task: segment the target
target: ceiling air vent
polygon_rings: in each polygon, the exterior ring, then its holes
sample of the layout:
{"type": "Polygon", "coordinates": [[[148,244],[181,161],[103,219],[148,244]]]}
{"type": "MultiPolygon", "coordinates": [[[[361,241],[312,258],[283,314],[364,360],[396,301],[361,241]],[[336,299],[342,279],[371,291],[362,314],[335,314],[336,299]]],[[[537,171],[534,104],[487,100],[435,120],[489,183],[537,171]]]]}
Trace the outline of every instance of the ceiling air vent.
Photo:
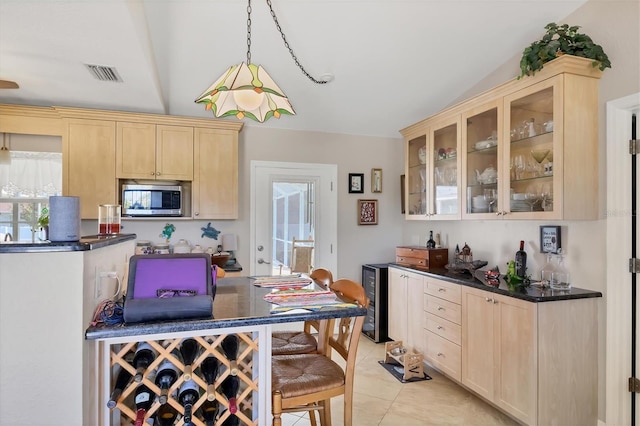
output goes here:
{"type": "Polygon", "coordinates": [[[121,82],[123,81],[114,67],[95,65],[85,64],[90,73],[97,79],[101,81],[121,82]]]}

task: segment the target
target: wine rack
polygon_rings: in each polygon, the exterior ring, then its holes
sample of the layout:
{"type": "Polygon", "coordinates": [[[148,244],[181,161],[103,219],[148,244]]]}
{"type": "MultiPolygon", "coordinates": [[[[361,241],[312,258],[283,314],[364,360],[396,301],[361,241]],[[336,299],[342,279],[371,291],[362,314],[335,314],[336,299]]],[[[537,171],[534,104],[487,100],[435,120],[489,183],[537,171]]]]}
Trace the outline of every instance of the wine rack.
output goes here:
{"type": "MultiPolygon", "coordinates": [[[[156,353],[155,358],[145,370],[141,382],[137,382],[132,378],[122,390],[110,414],[112,426],[133,425],[136,418],[136,409],[134,400],[136,389],[140,384],[145,384],[158,396],[162,391],[154,381],[155,372],[166,359],[176,366],[180,373],[177,380],[168,388],[169,397],[166,403],[171,405],[179,414],[175,426],[184,426],[184,407],[179,403],[177,394],[181,386],[185,381],[185,364],[178,354],[182,341],[189,339],[195,340],[199,346],[197,355],[191,366],[192,370],[191,379],[199,386],[200,396],[193,406],[191,423],[200,426],[206,426],[200,414],[199,409],[209,396],[207,392],[208,385],[199,367],[206,358],[212,356],[219,361],[218,373],[214,385],[215,399],[220,406],[215,425],[220,425],[231,415],[227,398],[222,393],[221,386],[224,380],[232,374],[231,361],[226,357],[221,345],[229,334],[181,337],[153,340],[143,340],[109,345],[109,353],[108,388],[112,391],[119,369],[125,369],[135,376],[136,369],[132,363],[133,356],[139,343],[144,342],[151,346],[156,353]],[[121,419],[115,425],[114,420],[114,411],[121,419]]],[[[236,397],[237,410],[235,414],[239,425],[259,425],[254,415],[253,402],[258,392],[259,384],[258,376],[254,371],[254,362],[258,353],[258,340],[257,333],[247,332],[234,332],[238,339],[237,365],[238,391],[236,397]]],[[[161,405],[157,397],[145,415],[145,419],[154,418],[161,405]]],[[[106,394],[100,402],[106,411],[106,405],[110,395],[106,394]]]]}

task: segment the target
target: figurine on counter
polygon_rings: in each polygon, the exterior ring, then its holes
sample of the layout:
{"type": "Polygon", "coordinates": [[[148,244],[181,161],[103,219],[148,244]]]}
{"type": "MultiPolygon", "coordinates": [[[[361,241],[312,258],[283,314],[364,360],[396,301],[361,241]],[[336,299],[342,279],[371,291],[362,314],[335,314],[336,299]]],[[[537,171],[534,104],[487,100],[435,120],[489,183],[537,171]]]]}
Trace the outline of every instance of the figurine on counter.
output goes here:
{"type": "Polygon", "coordinates": [[[508,269],[507,273],[505,277],[505,280],[509,286],[528,286],[530,283],[530,278],[526,276],[522,277],[518,276],[516,272],[516,265],[514,260],[512,260],[507,263],[508,269]]]}

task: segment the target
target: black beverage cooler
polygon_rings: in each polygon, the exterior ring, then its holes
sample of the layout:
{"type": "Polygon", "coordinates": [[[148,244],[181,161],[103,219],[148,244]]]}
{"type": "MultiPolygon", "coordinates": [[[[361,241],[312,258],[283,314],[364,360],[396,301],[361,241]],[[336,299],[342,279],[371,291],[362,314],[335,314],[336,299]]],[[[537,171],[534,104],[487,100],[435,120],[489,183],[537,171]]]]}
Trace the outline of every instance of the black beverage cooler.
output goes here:
{"type": "Polygon", "coordinates": [[[375,342],[385,342],[389,340],[388,335],[388,264],[366,264],[362,266],[362,284],[365,290],[366,295],[370,300],[367,316],[361,332],[375,342]]]}

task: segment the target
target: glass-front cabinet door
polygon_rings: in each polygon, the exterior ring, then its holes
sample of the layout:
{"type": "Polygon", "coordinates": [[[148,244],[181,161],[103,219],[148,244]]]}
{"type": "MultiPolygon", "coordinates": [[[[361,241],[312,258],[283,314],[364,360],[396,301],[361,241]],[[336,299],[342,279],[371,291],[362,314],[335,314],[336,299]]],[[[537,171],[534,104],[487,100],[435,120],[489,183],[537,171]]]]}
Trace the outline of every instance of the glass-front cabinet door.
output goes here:
{"type": "Polygon", "coordinates": [[[409,139],[406,143],[406,163],[405,192],[406,196],[405,205],[405,219],[418,219],[422,220],[426,219],[427,209],[427,139],[426,135],[422,135],[409,139]]]}
{"type": "Polygon", "coordinates": [[[461,207],[459,185],[460,180],[459,159],[460,143],[459,114],[447,120],[436,123],[431,127],[431,142],[429,151],[431,160],[429,164],[429,183],[428,198],[429,202],[427,212],[428,217],[434,219],[453,219],[460,218],[460,211],[461,207]]]}
{"type": "Polygon", "coordinates": [[[561,122],[561,106],[559,99],[561,79],[551,79],[505,97],[505,133],[509,138],[509,143],[505,145],[505,162],[508,161],[508,190],[502,194],[503,210],[513,217],[524,218],[561,218],[560,209],[554,203],[554,198],[560,200],[562,170],[562,138],[557,135],[562,135],[561,122]]]}
{"type": "Polygon", "coordinates": [[[463,218],[468,219],[485,219],[498,217],[502,215],[501,195],[504,191],[503,178],[505,167],[502,157],[502,148],[503,140],[501,136],[502,120],[502,109],[500,101],[496,101],[474,108],[463,115],[464,130],[462,139],[464,148],[464,171],[462,177],[464,183],[463,187],[465,191],[463,199],[463,218]]]}

